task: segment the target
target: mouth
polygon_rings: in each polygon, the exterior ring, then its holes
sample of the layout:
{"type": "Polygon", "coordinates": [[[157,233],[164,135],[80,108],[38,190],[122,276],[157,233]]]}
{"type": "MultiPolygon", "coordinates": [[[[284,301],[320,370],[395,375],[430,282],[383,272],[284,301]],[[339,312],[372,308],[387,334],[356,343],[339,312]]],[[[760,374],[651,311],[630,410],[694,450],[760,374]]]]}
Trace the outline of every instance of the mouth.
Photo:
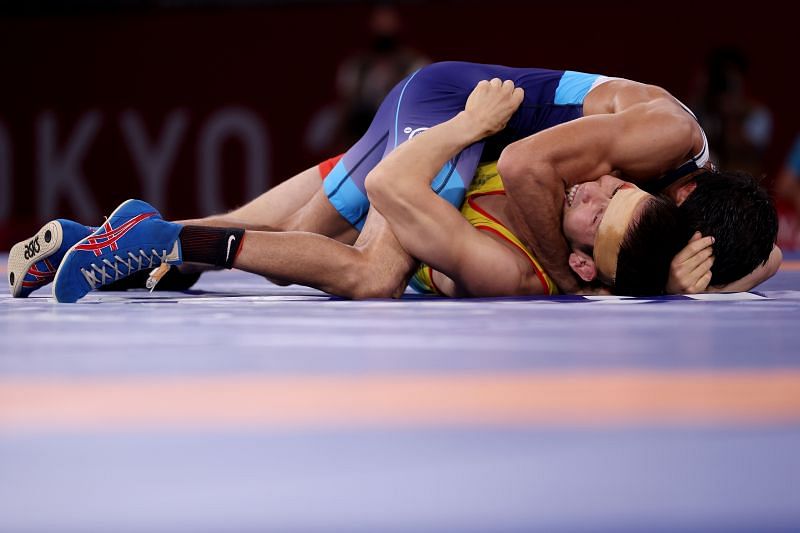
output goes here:
{"type": "Polygon", "coordinates": [[[567,207],[571,207],[575,199],[576,194],[580,186],[580,184],[573,186],[567,190],[565,194],[566,198],[567,207]]]}

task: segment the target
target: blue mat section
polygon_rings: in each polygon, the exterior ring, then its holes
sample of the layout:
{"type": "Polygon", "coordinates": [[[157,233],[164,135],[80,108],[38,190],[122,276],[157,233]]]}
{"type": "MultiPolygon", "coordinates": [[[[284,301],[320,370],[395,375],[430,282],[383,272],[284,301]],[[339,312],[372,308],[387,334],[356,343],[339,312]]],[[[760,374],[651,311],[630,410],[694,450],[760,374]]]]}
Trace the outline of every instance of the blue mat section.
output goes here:
{"type": "MultiPolygon", "coordinates": [[[[58,429],[31,432],[0,430],[0,530],[18,533],[48,532],[463,531],[799,531],[800,426],[773,420],[724,426],[685,422],[669,425],[482,427],[300,430],[222,429],[218,431],[58,429]]],[[[10,383],[49,379],[262,376],[464,375],[532,371],[606,375],[636,370],[659,373],[791,371],[800,368],[800,272],[781,272],[754,292],[707,300],[679,297],[639,299],[569,297],[454,300],[408,296],[398,301],[349,302],[300,287],[277,287],[257,277],[235,272],[209,273],[188,294],[94,293],[77,305],[55,305],[46,290],[24,301],[0,295],[0,379],[10,383]]]]}
{"type": "Polygon", "coordinates": [[[752,294],[734,295],[732,300],[699,301],[680,296],[655,299],[590,299],[577,297],[458,300],[410,295],[399,301],[348,301],[329,297],[310,288],[274,286],[259,277],[235,272],[207,273],[190,294],[145,293],[93,293],[76,305],[55,305],[46,289],[25,300],[0,297],[0,326],[4,339],[0,375],[213,374],[218,372],[325,373],[425,371],[458,372],[523,369],[616,368],[759,368],[800,366],[800,328],[796,327],[800,311],[800,272],[780,273],[752,294]]]}
{"type": "Polygon", "coordinates": [[[58,438],[0,438],[0,512],[5,531],[122,532],[271,531],[294,532],[337,531],[468,531],[665,531],[789,531],[800,525],[796,486],[800,469],[800,427],[758,431],[681,429],[518,431],[505,430],[268,434],[255,433],[167,435],[68,435],[58,438]]]}

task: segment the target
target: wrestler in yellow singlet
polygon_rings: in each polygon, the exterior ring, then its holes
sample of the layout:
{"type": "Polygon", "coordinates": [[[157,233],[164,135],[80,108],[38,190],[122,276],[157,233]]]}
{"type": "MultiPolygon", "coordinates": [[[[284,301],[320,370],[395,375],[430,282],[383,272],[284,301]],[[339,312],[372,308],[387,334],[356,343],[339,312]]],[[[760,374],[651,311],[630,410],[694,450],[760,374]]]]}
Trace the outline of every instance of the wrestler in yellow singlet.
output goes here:
{"type": "MultiPolygon", "coordinates": [[[[490,195],[505,195],[505,189],[501,178],[497,171],[496,162],[489,162],[479,165],[461,208],[462,215],[478,230],[491,232],[509,242],[529,259],[532,267],[542,284],[544,294],[551,295],[558,294],[558,290],[555,284],[544,271],[532,253],[508,228],[479,206],[475,200],[481,196],[490,195]]],[[[421,264],[409,283],[412,288],[421,293],[442,294],[432,280],[432,268],[425,264],[421,264]]]]}

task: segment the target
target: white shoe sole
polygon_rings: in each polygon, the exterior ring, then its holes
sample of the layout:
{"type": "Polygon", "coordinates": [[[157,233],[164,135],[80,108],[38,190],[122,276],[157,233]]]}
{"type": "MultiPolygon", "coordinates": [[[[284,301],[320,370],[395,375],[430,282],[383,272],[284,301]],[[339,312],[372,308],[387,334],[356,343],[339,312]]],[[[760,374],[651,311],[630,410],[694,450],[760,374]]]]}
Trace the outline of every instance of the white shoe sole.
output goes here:
{"type": "Polygon", "coordinates": [[[49,257],[60,248],[63,238],[63,230],[59,221],[53,220],[44,225],[32,238],[19,242],[12,247],[8,258],[8,279],[11,293],[13,297],[21,297],[24,279],[30,267],[39,261],[49,257]]]}

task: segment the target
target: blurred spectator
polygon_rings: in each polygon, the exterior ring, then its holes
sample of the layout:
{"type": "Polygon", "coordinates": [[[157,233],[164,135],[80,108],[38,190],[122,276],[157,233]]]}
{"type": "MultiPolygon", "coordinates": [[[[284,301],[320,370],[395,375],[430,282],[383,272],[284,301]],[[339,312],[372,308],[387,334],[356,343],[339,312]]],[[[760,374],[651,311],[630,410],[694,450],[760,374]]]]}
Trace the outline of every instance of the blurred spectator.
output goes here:
{"type": "Polygon", "coordinates": [[[795,213],[800,214],[800,135],[798,135],[792,148],[789,153],[785,163],[776,180],[775,185],[775,192],[778,197],[791,205],[794,209],[795,213]]]}
{"type": "Polygon", "coordinates": [[[369,47],[345,59],[339,66],[336,80],[337,102],[327,106],[318,112],[312,120],[306,136],[307,145],[317,155],[341,152],[358,140],[368,127],[382,100],[395,85],[406,76],[430,62],[427,58],[400,41],[401,19],[395,8],[389,5],[380,5],[371,13],[370,24],[371,42],[369,47]]]}
{"type": "Polygon", "coordinates": [[[787,157],[786,161],[775,182],[775,191],[777,198],[782,202],[778,204],[780,217],[779,238],[779,245],[785,250],[800,250],[800,135],[798,135],[794,144],[787,157]],[[786,205],[791,209],[781,209],[786,205]]]}
{"type": "Polygon", "coordinates": [[[770,142],[772,134],[772,114],[766,106],[753,99],[748,92],[747,82],[748,60],[738,48],[724,47],[712,51],[708,58],[705,72],[699,81],[699,86],[692,107],[707,135],[714,162],[724,168],[745,171],[757,176],[764,174],[763,156],[770,142]]]}

